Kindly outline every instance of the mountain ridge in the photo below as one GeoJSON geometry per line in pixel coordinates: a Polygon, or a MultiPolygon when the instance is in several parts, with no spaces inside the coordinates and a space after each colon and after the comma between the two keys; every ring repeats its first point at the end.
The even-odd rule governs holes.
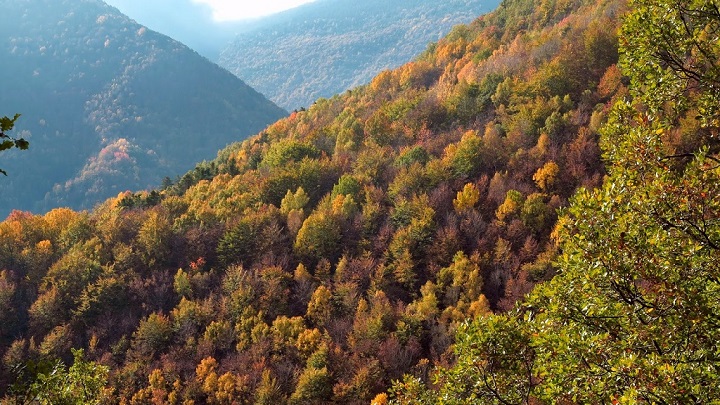
{"type": "Polygon", "coordinates": [[[7,2],[3,16],[4,62],[1,68],[7,79],[0,101],[5,114],[23,113],[15,128],[31,141],[31,148],[21,155],[9,154],[7,165],[12,178],[0,184],[4,197],[0,206],[5,215],[13,208],[43,210],[60,205],[89,208],[99,201],[126,189],[141,189],[159,185],[163,176],[174,177],[192,167],[192,162],[214,157],[217,149],[232,141],[255,132],[286,113],[237,78],[178,42],[134,23],[115,9],[99,1],[72,2],[64,1],[45,2],[35,1],[7,2]],[[38,25],[34,23],[36,17],[43,18],[38,25]]]}
{"type": "Polygon", "coordinates": [[[499,1],[455,0],[440,3],[427,1],[419,2],[396,0],[391,2],[371,1],[358,4],[348,0],[318,0],[290,10],[264,18],[257,27],[240,33],[221,53],[219,63],[288,110],[307,107],[319,97],[328,97],[367,82],[382,70],[398,66],[410,60],[427,48],[427,44],[441,38],[454,25],[468,22],[485,12],[492,10],[499,1]]]}

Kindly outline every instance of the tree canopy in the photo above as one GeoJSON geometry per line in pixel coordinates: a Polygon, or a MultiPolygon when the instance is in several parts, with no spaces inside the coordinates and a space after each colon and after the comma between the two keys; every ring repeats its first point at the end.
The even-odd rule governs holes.
{"type": "MultiPolygon", "coordinates": [[[[626,97],[628,82],[616,66],[618,16],[626,11],[619,0],[507,0],[496,11],[455,30],[412,62],[379,75],[367,85],[316,103],[277,122],[250,139],[231,145],[163,190],[119,193],[86,213],[60,208],[41,215],[16,211],[0,224],[0,303],[11,310],[0,313],[0,392],[14,381],[12,366],[42,358],[70,360],[72,348],[84,348],[89,360],[109,368],[106,390],[111,403],[272,403],[298,402],[367,403],[401,379],[421,391],[436,365],[452,365],[465,348],[470,355],[456,364],[483,369],[488,379],[509,377],[470,395],[490,402],[494,391],[510,390],[506,397],[520,402],[537,396],[540,380],[533,370],[541,354],[533,342],[536,327],[524,317],[540,318],[539,310],[505,313],[538,284],[557,275],[557,255],[565,253],[554,242],[558,208],[566,206],[578,187],[598,188],[606,172],[600,159],[599,130],[608,119],[612,105],[626,97]],[[464,327],[466,320],[479,317],[483,322],[464,327]]],[[[458,387],[477,387],[471,373],[451,377],[458,387]]]]}
{"type": "Polygon", "coordinates": [[[620,67],[630,81],[630,94],[616,101],[601,132],[601,144],[608,163],[609,176],[600,189],[579,191],[563,213],[556,231],[561,255],[557,258],[558,276],[537,288],[510,313],[476,320],[458,330],[455,366],[439,370],[437,390],[428,390],[411,377],[397,386],[397,403],[447,401],[468,404],[480,399],[485,403],[519,404],[544,403],[714,403],[720,395],[720,361],[717,350],[720,316],[720,165],[718,143],[720,100],[717,93],[720,23],[717,1],[633,0],[620,34],[620,67]]]}

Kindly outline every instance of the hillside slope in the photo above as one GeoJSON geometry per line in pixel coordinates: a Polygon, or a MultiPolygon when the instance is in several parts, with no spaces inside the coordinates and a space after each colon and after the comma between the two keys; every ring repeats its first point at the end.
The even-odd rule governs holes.
{"type": "Polygon", "coordinates": [[[139,26],[101,1],[41,0],[19,1],[0,1],[3,11],[0,17],[0,72],[3,78],[0,105],[2,115],[23,114],[16,127],[31,143],[30,151],[3,157],[3,166],[11,175],[0,183],[0,215],[5,216],[14,208],[41,211],[61,205],[89,209],[96,203],[121,191],[157,187],[164,176],[174,177],[188,170],[198,161],[213,158],[219,148],[258,131],[286,113],[227,72],[175,41],[139,26]]]}
{"type": "Polygon", "coordinates": [[[40,216],[15,211],[0,227],[0,300],[14,311],[0,314],[0,349],[3,353],[2,384],[36,378],[13,374],[21,365],[40,359],[71,360],[70,348],[84,348],[89,359],[108,368],[109,402],[147,403],[168,401],[282,403],[367,403],[407,372],[426,377],[432,366],[452,363],[455,330],[468,319],[509,309],[539,282],[554,278],[557,247],[551,237],[558,211],[580,187],[599,187],[605,173],[600,157],[597,132],[614,100],[626,94],[625,83],[617,68],[617,28],[624,4],[615,0],[573,2],[506,0],[497,10],[467,25],[459,26],[413,62],[376,76],[371,82],[279,120],[248,140],[232,145],[161,190],[116,196],[87,214],[59,209],[40,216]]]}
{"type": "Polygon", "coordinates": [[[349,0],[318,0],[292,10],[259,20],[256,27],[240,33],[221,53],[219,63],[279,105],[289,110],[307,107],[319,97],[328,97],[367,82],[382,70],[396,67],[412,59],[430,43],[438,40],[457,24],[470,22],[474,18],[495,8],[498,0],[453,0],[445,1],[373,0],[360,2],[349,0]]]}
{"type": "Polygon", "coordinates": [[[453,366],[436,368],[431,374],[416,373],[395,384],[392,404],[435,404],[439,403],[526,404],[703,404],[716,403],[720,397],[718,343],[720,336],[720,99],[717,89],[720,84],[720,42],[720,2],[701,0],[630,0],[622,19],[618,65],[628,90],[614,101],[600,130],[600,143],[608,172],[601,188],[580,190],[563,213],[554,234],[561,254],[557,259],[557,276],[534,289],[513,311],[473,319],[458,330],[453,366]]]}

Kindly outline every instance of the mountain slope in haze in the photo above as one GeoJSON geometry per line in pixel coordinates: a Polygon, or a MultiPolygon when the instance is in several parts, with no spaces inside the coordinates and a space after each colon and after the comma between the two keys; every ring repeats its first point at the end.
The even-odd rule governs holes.
{"type": "Polygon", "coordinates": [[[361,2],[350,0],[320,0],[258,21],[257,26],[251,30],[241,33],[221,53],[219,63],[279,105],[289,110],[308,106],[319,97],[328,97],[367,82],[380,71],[398,66],[410,60],[426,48],[428,43],[438,40],[456,24],[465,23],[497,7],[499,0],[450,0],[446,1],[370,0],[361,2]]]}
{"type": "Polygon", "coordinates": [[[128,0],[108,0],[107,3],[115,7],[139,23],[149,28],[178,40],[212,61],[217,61],[221,50],[233,39],[238,32],[244,31],[251,22],[245,21],[217,22],[213,19],[212,10],[207,4],[198,3],[191,0],[156,0],[150,1],[128,0]]]}
{"type": "Polygon", "coordinates": [[[407,372],[426,377],[432,366],[451,364],[455,330],[467,320],[508,309],[537,283],[554,277],[558,251],[552,236],[558,211],[580,187],[597,188],[605,174],[597,141],[610,104],[627,93],[617,67],[617,28],[624,9],[620,0],[506,0],[497,10],[455,29],[414,61],[377,76],[368,84],[318,102],[273,124],[251,138],[232,145],[160,191],[120,194],[87,213],[58,209],[41,216],[17,212],[0,224],[0,303],[13,310],[0,313],[1,389],[20,378],[11,371],[36,358],[71,360],[70,348],[84,348],[89,359],[109,367],[107,403],[193,403],[366,404],[407,372]]]}
{"type": "Polygon", "coordinates": [[[0,1],[3,11],[0,17],[0,72],[3,78],[0,96],[0,115],[22,113],[15,129],[32,143],[29,151],[3,156],[3,167],[11,175],[0,183],[0,214],[5,215],[14,208],[41,211],[61,204],[84,209],[120,191],[158,186],[164,176],[173,177],[188,170],[198,161],[214,157],[218,148],[256,132],[286,113],[232,75],[176,41],[140,26],[99,0],[24,0],[20,1],[0,1]]]}

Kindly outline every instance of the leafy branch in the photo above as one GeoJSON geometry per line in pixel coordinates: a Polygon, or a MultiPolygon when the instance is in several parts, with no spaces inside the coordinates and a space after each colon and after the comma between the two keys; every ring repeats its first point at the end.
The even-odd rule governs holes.
{"type": "MultiPolygon", "coordinates": [[[[20,114],[15,114],[13,118],[10,118],[4,115],[0,120],[0,152],[13,148],[17,148],[23,150],[29,149],[29,142],[23,138],[15,138],[8,135],[6,133],[14,128],[15,123],[20,116],[20,114]]],[[[7,176],[7,172],[1,169],[0,168],[0,173],[7,176]]]]}

